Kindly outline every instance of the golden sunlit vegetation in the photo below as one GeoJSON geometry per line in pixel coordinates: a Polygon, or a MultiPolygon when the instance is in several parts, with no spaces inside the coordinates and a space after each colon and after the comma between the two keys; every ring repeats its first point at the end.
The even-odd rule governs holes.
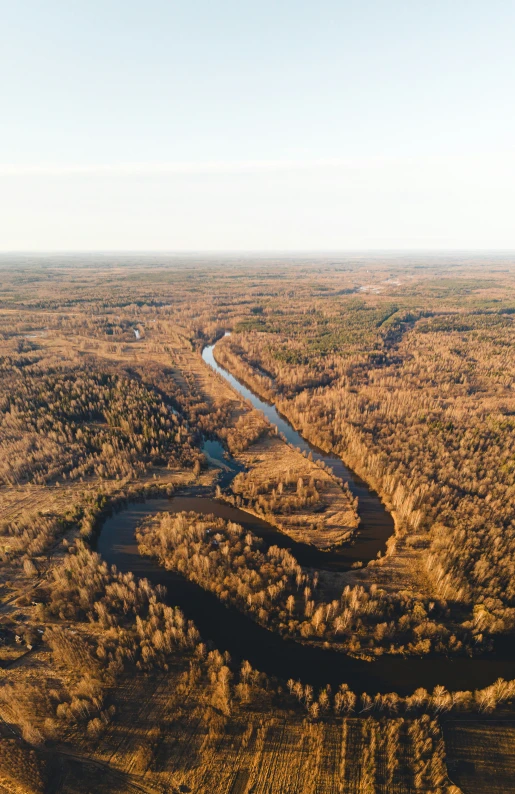
{"type": "Polygon", "coordinates": [[[137,533],[141,553],[156,556],[165,567],[177,571],[246,612],[263,625],[273,627],[282,634],[316,642],[331,641],[347,651],[356,652],[363,646],[371,653],[379,655],[386,651],[426,654],[432,651],[457,653],[469,649],[470,637],[460,640],[443,625],[448,612],[444,603],[413,598],[408,592],[388,593],[373,584],[367,592],[360,584],[354,587],[347,585],[338,598],[328,603],[322,600],[317,592],[319,575],[302,569],[288,550],[272,546],[265,550],[261,539],[234,523],[210,516],[183,513],[148,519],[137,533]]]}
{"type": "Polygon", "coordinates": [[[359,523],[356,511],[358,501],[350,494],[347,484],[340,481],[319,464],[302,455],[278,438],[269,436],[254,443],[245,454],[240,453],[237,458],[244,463],[247,470],[236,475],[231,484],[231,493],[226,494],[224,498],[233,504],[262,517],[295,540],[312,544],[322,549],[330,548],[352,538],[359,523]]]}
{"type": "MultiPolygon", "coordinates": [[[[482,291],[492,293],[489,282],[476,281],[472,299],[469,282],[465,281],[462,295],[459,280],[450,295],[443,285],[443,297],[423,311],[399,308],[385,320],[377,321],[377,311],[362,299],[349,305],[352,318],[362,318],[363,337],[321,354],[312,342],[318,332],[323,340],[342,326],[342,318],[312,315],[307,322],[308,330],[278,316],[271,317],[270,328],[242,332],[224,340],[216,349],[219,360],[264,396],[270,397],[307,438],[323,448],[336,451],[379,490],[398,517],[397,546],[416,544],[435,595],[469,604],[472,614],[465,627],[478,635],[512,630],[515,620],[513,582],[515,559],[515,464],[512,457],[515,446],[515,356],[515,330],[511,281],[496,293],[503,296],[481,300],[482,291]],[[303,365],[289,362],[283,353],[290,348],[304,351],[303,365]],[[263,387],[263,371],[269,373],[263,387]]],[[[413,306],[413,296],[404,301],[413,306]]]]}
{"type": "Polygon", "coordinates": [[[23,354],[14,354],[3,359],[3,376],[0,382],[2,455],[0,469],[0,480],[7,484],[17,484],[21,482],[52,483],[59,478],[74,480],[93,474],[107,478],[135,477],[150,465],[186,466],[194,462],[192,435],[173,411],[170,401],[162,398],[156,391],[146,387],[134,373],[113,373],[113,367],[78,356],[68,361],[40,354],[27,359],[23,354]]]}
{"type": "Polygon", "coordinates": [[[384,556],[342,573],[301,566],[293,554],[224,519],[196,514],[159,514],[141,523],[140,549],[282,637],[322,649],[325,644],[377,664],[392,654],[430,655],[482,656],[515,631],[515,376],[515,270],[510,258],[320,258],[276,259],[129,257],[115,255],[49,258],[2,257],[0,269],[0,792],[114,792],[252,794],[322,792],[460,794],[514,790],[511,773],[514,682],[500,680],[451,692],[440,686],[426,690],[422,681],[409,696],[350,690],[349,685],[312,687],[308,681],[275,679],[213,646],[162,588],[133,573],[111,568],[95,550],[96,536],[109,511],[137,498],[159,494],[209,495],[266,520],[295,541],[325,550],[360,537],[359,502],[333,473],[286,442],[252,406],[201,360],[201,349],[216,340],[215,359],[256,393],[269,400],[318,448],[336,453],[380,495],[396,522],[384,556]],[[214,458],[203,449],[206,439],[220,442],[227,453],[214,458]],[[239,464],[236,477],[227,476],[230,462],[239,464]]]}

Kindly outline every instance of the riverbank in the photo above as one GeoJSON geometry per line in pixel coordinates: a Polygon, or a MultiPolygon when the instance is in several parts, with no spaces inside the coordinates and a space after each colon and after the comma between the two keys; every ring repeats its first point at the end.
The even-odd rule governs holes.
{"type": "Polygon", "coordinates": [[[360,526],[352,539],[363,552],[361,558],[354,558],[352,570],[326,575],[324,584],[328,592],[338,593],[346,585],[377,585],[392,593],[400,589],[409,589],[415,594],[436,597],[433,584],[429,578],[418,548],[424,539],[416,535],[407,542],[403,518],[392,502],[380,479],[355,455],[343,447],[333,451],[329,442],[325,443],[314,427],[299,426],[292,415],[286,401],[278,399],[279,409],[267,400],[275,395],[270,390],[270,382],[259,376],[254,377],[249,367],[245,365],[236,377],[222,365],[230,365],[232,358],[219,354],[221,341],[231,334],[227,334],[213,345],[204,349],[203,356],[206,363],[226,379],[228,383],[266,416],[294,446],[330,467],[335,474],[348,482],[352,494],[356,496],[361,507],[358,511],[360,526]],[[366,533],[373,528],[384,540],[384,544],[366,544],[366,533]],[[388,527],[389,533],[382,533],[380,523],[388,527]]]}
{"type": "Polygon", "coordinates": [[[255,443],[246,451],[237,455],[237,459],[244,464],[246,471],[237,475],[231,484],[235,505],[264,518],[294,540],[303,543],[307,543],[324,550],[335,547],[352,538],[359,526],[355,502],[349,491],[328,471],[307,458],[278,437],[269,434],[255,443]]]}
{"type": "Polygon", "coordinates": [[[386,552],[387,540],[394,534],[395,528],[393,519],[386,509],[379,496],[360,477],[347,467],[339,457],[332,453],[325,453],[305,440],[277,410],[274,406],[266,402],[248,388],[240,383],[237,378],[223,368],[216,360],[214,351],[217,343],[204,347],[202,354],[203,361],[227,381],[233,389],[256,409],[261,411],[276,429],[294,448],[312,457],[313,461],[320,463],[329,468],[334,476],[347,484],[353,497],[358,498],[358,515],[360,520],[359,531],[353,539],[352,546],[346,548],[346,557],[349,568],[360,563],[362,567],[386,552]]]}
{"type": "MultiPolygon", "coordinates": [[[[179,606],[196,625],[205,641],[212,641],[220,652],[228,651],[236,668],[246,659],[254,668],[285,681],[291,678],[319,687],[329,684],[335,689],[344,681],[356,692],[411,694],[419,686],[429,690],[440,684],[450,690],[479,689],[492,683],[499,678],[510,679],[513,673],[512,657],[488,656],[474,658],[466,657],[451,658],[441,655],[408,658],[385,655],[379,657],[372,663],[351,657],[329,648],[315,647],[285,639],[261,626],[236,609],[225,606],[215,595],[204,590],[178,573],[164,569],[156,562],[139,554],[135,531],[144,518],[162,512],[194,511],[205,514],[210,513],[240,524],[271,542],[282,539],[283,548],[288,545],[297,559],[302,545],[290,546],[293,542],[258,518],[209,498],[176,495],[170,500],[156,500],[128,505],[127,509],[108,518],[100,531],[97,548],[103,559],[123,573],[133,572],[137,577],[146,577],[152,585],[163,585],[166,589],[166,602],[173,606],[179,606]]],[[[306,545],[303,552],[311,560],[315,554],[331,563],[332,553],[337,561],[342,552],[321,552],[306,545]]]]}

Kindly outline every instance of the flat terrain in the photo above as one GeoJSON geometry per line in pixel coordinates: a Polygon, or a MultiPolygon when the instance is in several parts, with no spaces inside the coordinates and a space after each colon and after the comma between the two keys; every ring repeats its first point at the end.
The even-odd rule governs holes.
{"type": "MultiPolygon", "coordinates": [[[[341,573],[302,572],[288,608],[281,604],[285,560],[279,555],[248,576],[258,577],[262,603],[274,598],[283,632],[296,609],[304,635],[368,658],[389,653],[449,655],[456,665],[463,653],[480,653],[515,627],[514,398],[515,268],[510,258],[409,259],[255,260],[105,258],[51,261],[0,258],[0,793],[88,794],[92,791],[200,794],[369,794],[514,792],[512,683],[474,692],[419,691],[407,699],[326,688],[314,692],[302,682],[276,681],[244,665],[238,670],[222,649],[207,648],[186,615],[166,604],[162,590],[108,568],[93,550],[96,531],[109,510],[130,499],[191,489],[215,496],[230,457],[245,467],[217,496],[267,520],[287,536],[323,550],[353,539],[359,531],[357,507],[345,484],[285,442],[245,400],[201,360],[202,347],[232,331],[220,345],[224,366],[277,406],[314,445],[336,453],[378,491],[395,516],[395,528],[385,556],[363,568],[341,573]],[[223,443],[227,458],[211,460],[201,451],[206,438],[223,443]]],[[[246,554],[243,541],[230,560],[238,573],[246,554]]],[[[230,588],[221,586],[218,597],[227,600],[230,588]]]]}
{"type": "Polygon", "coordinates": [[[286,443],[277,438],[269,436],[258,441],[244,453],[237,456],[248,470],[248,474],[239,474],[232,484],[232,492],[247,498],[257,495],[254,508],[260,507],[258,494],[262,493],[269,497],[273,490],[275,512],[271,512],[269,499],[264,498],[260,513],[271,523],[297,541],[314,545],[321,549],[337,545],[351,538],[359,522],[351,497],[328,472],[320,468],[286,443]],[[307,485],[312,478],[315,482],[317,490],[321,497],[311,505],[294,506],[299,478],[307,485]],[[288,489],[282,494],[277,494],[278,483],[282,480],[287,480],[292,484],[290,497],[288,489]]]}
{"type": "Polygon", "coordinates": [[[450,722],[445,725],[444,732],[446,744],[448,769],[451,777],[461,788],[464,794],[482,794],[487,791],[496,794],[511,794],[515,789],[515,722],[507,720],[493,721],[450,722]]]}

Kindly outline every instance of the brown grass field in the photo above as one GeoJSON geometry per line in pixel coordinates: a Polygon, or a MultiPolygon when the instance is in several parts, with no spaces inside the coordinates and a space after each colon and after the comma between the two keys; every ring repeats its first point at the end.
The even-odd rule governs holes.
{"type": "Polygon", "coordinates": [[[465,794],[482,794],[487,791],[493,794],[511,794],[515,788],[515,722],[511,720],[477,720],[458,722],[450,721],[443,726],[447,753],[447,763],[451,779],[460,786],[465,794]]]}

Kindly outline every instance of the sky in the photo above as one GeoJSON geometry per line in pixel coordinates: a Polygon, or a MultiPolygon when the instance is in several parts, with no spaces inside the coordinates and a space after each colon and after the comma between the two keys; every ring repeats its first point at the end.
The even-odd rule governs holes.
{"type": "Polygon", "coordinates": [[[0,0],[0,251],[142,250],[146,251],[369,250],[515,250],[515,3],[511,0],[317,0],[73,0],[0,0]]]}

